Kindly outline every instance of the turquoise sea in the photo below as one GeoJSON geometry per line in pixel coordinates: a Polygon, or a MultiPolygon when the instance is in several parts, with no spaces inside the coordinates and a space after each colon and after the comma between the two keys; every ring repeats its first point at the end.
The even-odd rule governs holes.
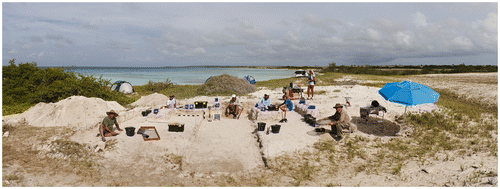
{"type": "Polygon", "coordinates": [[[103,79],[109,79],[113,84],[115,81],[122,80],[127,81],[134,85],[143,85],[148,83],[148,81],[161,82],[168,78],[174,83],[182,85],[197,85],[202,84],[211,76],[215,76],[223,74],[227,74],[242,78],[247,75],[253,76],[257,82],[274,79],[287,78],[292,77],[295,71],[283,69],[262,69],[240,68],[219,68],[197,67],[179,67],[177,68],[71,68],[67,70],[77,73],[80,73],[88,75],[93,75],[96,77],[102,76],[103,79]]]}

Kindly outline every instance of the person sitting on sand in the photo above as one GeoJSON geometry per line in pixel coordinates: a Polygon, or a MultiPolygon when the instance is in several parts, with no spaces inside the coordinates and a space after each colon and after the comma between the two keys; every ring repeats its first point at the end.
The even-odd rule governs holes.
{"type": "Polygon", "coordinates": [[[279,105],[279,107],[284,113],[284,118],[278,122],[281,122],[279,123],[286,122],[287,122],[286,116],[286,112],[289,111],[293,111],[294,107],[294,105],[286,95],[283,95],[283,99],[284,101],[283,103],[279,105]]]}
{"type": "Polygon", "coordinates": [[[272,100],[269,98],[270,96],[266,94],[264,94],[264,97],[260,99],[260,101],[258,103],[258,107],[260,108],[264,107],[267,110],[269,107],[270,106],[272,105],[272,100]]]}
{"type": "Polygon", "coordinates": [[[113,125],[116,125],[116,129],[117,127],[118,131],[122,131],[123,130],[119,128],[119,125],[116,119],[117,116],[118,118],[118,114],[113,110],[106,112],[108,116],[105,117],[102,122],[100,126],[100,135],[104,143],[106,140],[104,137],[116,136],[117,134],[114,130],[113,125]]]}
{"type": "Polygon", "coordinates": [[[316,82],[316,78],[314,73],[313,70],[309,70],[308,83],[308,87],[307,91],[308,99],[311,99],[311,101],[314,97],[314,86],[316,82]],[[311,94],[311,98],[309,98],[310,96],[310,92],[311,94]]]}
{"type": "Polygon", "coordinates": [[[168,101],[167,99],[166,108],[171,108],[169,109],[176,108],[178,107],[176,105],[177,103],[174,95],[170,95],[168,101]]]}
{"type": "Polygon", "coordinates": [[[346,128],[351,128],[350,119],[349,114],[348,116],[347,112],[343,111],[343,106],[338,103],[332,108],[335,108],[336,109],[336,113],[333,115],[329,117],[323,119],[323,120],[327,120],[328,118],[331,122],[328,124],[331,125],[331,134],[338,135],[336,136],[342,137],[342,128],[348,127],[346,128]]]}
{"type": "Polygon", "coordinates": [[[239,119],[239,115],[243,110],[243,106],[242,108],[241,104],[238,99],[237,99],[235,94],[233,94],[228,106],[226,108],[226,117],[228,117],[230,113],[231,114],[235,117],[232,118],[236,118],[238,116],[239,119]]]}

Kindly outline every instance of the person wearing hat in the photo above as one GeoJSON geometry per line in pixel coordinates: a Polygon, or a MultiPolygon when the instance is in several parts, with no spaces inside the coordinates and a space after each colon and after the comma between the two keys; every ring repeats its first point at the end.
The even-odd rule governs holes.
{"type": "Polygon", "coordinates": [[[243,107],[242,107],[240,102],[239,101],[236,97],[236,94],[232,94],[231,99],[228,106],[226,108],[226,117],[228,117],[230,113],[231,114],[235,117],[232,118],[236,118],[238,115],[238,119],[240,114],[243,110],[243,107]]]}
{"type": "Polygon", "coordinates": [[[270,106],[272,105],[272,100],[270,99],[268,94],[264,94],[264,98],[263,96],[258,103],[258,107],[260,108],[264,107],[267,110],[269,107],[270,106]]]}
{"type": "Polygon", "coordinates": [[[116,136],[117,134],[114,130],[113,125],[116,125],[116,129],[117,127],[118,131],[122,131],[123,130],[119,128],[119,125],[116,119],[117,116],[118,118],[118,114],[113,110],[106,112],[108,116],[105,117],[102,122],[100,126],[100,135],[104,143],[106,140],[104,137],[116,136]]]}
{"type": "Polygon", "coordinates": [[[170,95],[168,101],[167,99],[166,108],[172,108],[170,109],[174,108],[178,108],[176,106],[177,103],[174,95],[170,95]]]}
{"type": "Polygon", "coordinates": [[[341,137],[343,133],[342,134],[342,129],[343,127],[347,127],[350,128],[350,118],[347,112],[343,111],[343,106],[338,103],[332,108],[335,108],[336,109],[336,113],[330,117],[324,118],[324,120],[329,119],[331,122],[328,124],[331,125],[331,133],[333,134],[341,137]]]}

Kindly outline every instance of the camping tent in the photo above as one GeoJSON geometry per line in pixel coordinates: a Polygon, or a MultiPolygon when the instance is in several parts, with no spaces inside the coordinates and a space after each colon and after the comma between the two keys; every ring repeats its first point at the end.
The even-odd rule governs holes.
{"type": "Polygon", "coordinates": [[[111,86],[111,90],[114,90],[125,94],[129,94],[134,92],[134,90],[132,86],[129,82],[125,81],[117,81],[111,86]]]}
{"type": "Polygon", "coordinates": [[[256,84],[256,82],[253,76],[246,75],[248,76],[244,76],[245,81],[246,80],[251,84],[256,84]]]}

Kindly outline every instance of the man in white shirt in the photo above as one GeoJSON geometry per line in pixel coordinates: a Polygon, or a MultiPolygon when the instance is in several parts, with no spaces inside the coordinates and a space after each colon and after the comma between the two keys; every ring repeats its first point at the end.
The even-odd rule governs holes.
{"type": "Polygon", "coordinates": [[[263,98],[262,97],[258,103],[258,107],[260,108],[264,107],[265,109],[269,109],[267,108],[272,105],[272,101],[269,97],[269,95],[265,94],[263,98]]]}
{"type": "Polygon", "coordinates": [[[168,99],[166,104],[168,105],[165,107],[170,108],[176,108],[176,99],[173,97],[175,97],[174,95],[170,95],[169,100],[168,99]]]}

